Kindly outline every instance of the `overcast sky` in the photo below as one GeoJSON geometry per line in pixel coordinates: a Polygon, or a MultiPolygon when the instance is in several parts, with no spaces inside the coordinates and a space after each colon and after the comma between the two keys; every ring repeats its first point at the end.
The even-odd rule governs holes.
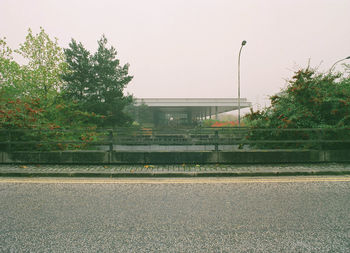
{"type": "Polygon", "coordinates": [[[279,91],[286,85],[285,79],[289,79],[298,67],[306,67],[310,58],[311,65],[325,71],[336,61],[350,55],[350,0],[170,0],[40,0],[0,0],[0,37],[6,36],[11,48],[16,48],[25,38],[29,27],[37,34],[41,25],[51,37],[58,37],[60,46],[66,47],[72,38],[82,42],[87,48],[93,51],[97,48],[97,41],[103,33],[116,49],[121,63],[130,63],[130,73],[135,77],[126,90],[138,97],[219,97],[237,97],[237,63],[241,40],[248,40],[242,51],[241,62],[241,97],[246,97],[255,104],[259,103],[264,106],[267,97],[279,91]]]}

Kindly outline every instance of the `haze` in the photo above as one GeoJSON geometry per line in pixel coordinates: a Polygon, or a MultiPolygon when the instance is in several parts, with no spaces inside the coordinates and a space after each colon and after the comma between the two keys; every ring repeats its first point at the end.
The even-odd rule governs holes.
{"type": "MultiPolygon", "coordinates": [[[[118,51],[118,57],[122,63],[130,63],[130,73],[135,77],[126,90],[138,97],[202,97],[206,98],[217,97],[237,97],[237,66],[238,54],[242,40],[247,40],[247,45],[242,49],[241,64],[241,97],[245,97],[257,107],[266,105],[268,96],[280,91],[286,84],[285,80],[292,76],[293,70],[307,66],[309,59],[312,66],[326,71],[336,61],[350,55],[350,0],[257,0],[245,1],[223,0],[130,0],[126,1],[48,0],[0,0],[0,37],[6,37],[11,48],[15,48],[24,41],[28,27],[36,33],[41,25],[51,37],[57,37],[61,46],[66,48],[72,37],[81,42],[92,52],[96,49],[98,40],[104,33],[109,41],[118,51]]],[[[341,71],[341,63],[336,68],[341,71]]]]}

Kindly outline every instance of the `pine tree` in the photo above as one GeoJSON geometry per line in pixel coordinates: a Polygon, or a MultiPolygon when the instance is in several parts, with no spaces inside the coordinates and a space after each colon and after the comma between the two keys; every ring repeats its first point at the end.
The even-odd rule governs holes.
{"type": "Polygon", "coordinates": [[[121,66],[120,61],[116,58],[117,52],[113,46],[107,48],[107,40],[104,34],[98,42],[98,48],[95,54],[91,55],[84,47],[81,43],[77,43],[74,39],[69,45],[69,48],[64,50],[69,71],[63,77],[66,83],[63,91],[66,96],[76,101],[80,106],[82,110],[106,116],[104,121],[99,123],[102,126],[119,126],[126,125],[131,122],[131,118],[124,112],[124,108],[132,102],[132,96],[128,95],[124,95],[124,89],[133,77],[128,75],[129,65],[127,64],[121,66]]]}
{"type": "Polygon", "coordinates": [[[66,82],[63,89],[64,93],[64,96],[74,101],[78,101],[82,103],[87,100],[88,100],[88,96],[91,91],[93,80],[93,63],[91,57],[90,52],[84,48],[84,47],[81,43],[77,43],[73,38],[69,46],[70,48],[64,50],[66,61],[69,67],[69,70],[63,74],[62,79],[66,82]]]}

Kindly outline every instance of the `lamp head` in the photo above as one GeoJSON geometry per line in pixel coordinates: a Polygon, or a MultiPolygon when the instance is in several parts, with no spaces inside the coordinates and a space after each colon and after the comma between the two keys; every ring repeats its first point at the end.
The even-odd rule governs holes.
{"type": "Polygon", "coordinates": [[[247,42],[248,41],[244,40],[242,42],[242,46],[244,46],[247,42]]]}

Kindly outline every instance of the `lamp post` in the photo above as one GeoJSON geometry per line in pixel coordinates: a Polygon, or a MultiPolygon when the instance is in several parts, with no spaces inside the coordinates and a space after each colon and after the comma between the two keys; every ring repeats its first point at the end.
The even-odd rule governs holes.
{"type": "Polygon", "coordinates": [[[241,44],[241,47],[239,52],[238,61],[238,125],[240,128],[240,58],[242,49],[244,45],[246,45],[247,42],[244,39],[241,44]]]}
{"type": "Polygon", "coordinates": [[[340,62],[345,60],[350,59],[350,56],[349,56],[345,58],[337,61],[333,64],[329,71],[329,72],[333,72],[332,71],[336,64],[340,62]]]}

